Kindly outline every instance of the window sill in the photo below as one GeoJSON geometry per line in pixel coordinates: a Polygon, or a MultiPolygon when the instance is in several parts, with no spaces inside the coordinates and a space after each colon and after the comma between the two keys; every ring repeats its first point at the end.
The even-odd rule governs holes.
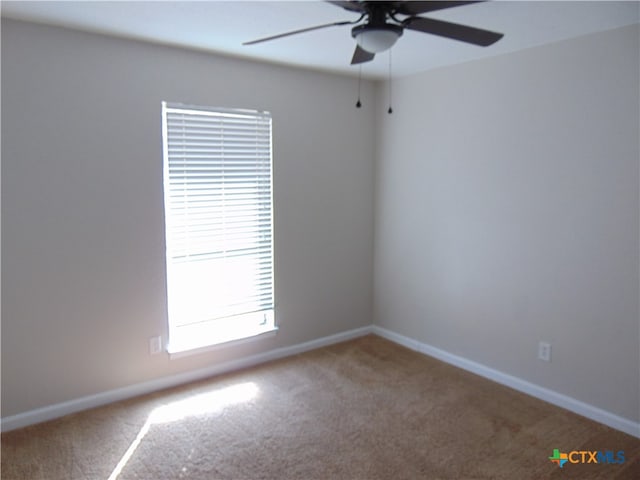
{"type": "Polygon", "coordinates": [[[175,340],[168,345],[167,350],[171,359],[181,358],[188,356],[209,352],[215,350],[261,339],[275,335],[278,331],[278,327],[272,324],[267,324],[248,329],[244,329],[240,332],[235,332],[234,334],[218,335],[214,337],[198,335],[197,332],[192,332],[188,335],[182,334],[177,342],[175,340]]]}

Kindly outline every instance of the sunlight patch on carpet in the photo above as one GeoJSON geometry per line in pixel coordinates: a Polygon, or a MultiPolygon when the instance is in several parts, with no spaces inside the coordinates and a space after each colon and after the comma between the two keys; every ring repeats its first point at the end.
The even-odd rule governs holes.
{"type": "Polygon", "coordinates": [[[260,390],[254,382],[248,382],[199,394],[155,408],[151,413],[133,441],[112,472],[107,480],[116,480],[148,432],[151,426],[155,424],[162,424],[182,420],[188,417],[216,413],[227,407],[247,402],[255,398],[260,390]]]}

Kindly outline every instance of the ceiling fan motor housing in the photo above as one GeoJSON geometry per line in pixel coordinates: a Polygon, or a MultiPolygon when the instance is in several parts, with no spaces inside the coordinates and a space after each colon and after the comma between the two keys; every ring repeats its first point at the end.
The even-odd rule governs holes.
{"type": "Polygon", "coordinates": [[[366,8],[368,15],[368,20],[366,24],[356,26],[352,28],[352,37],[356,39],[360,48],[372,53],[378,53],[388,49],[396,43],[397,39],[403,34],[403,26],[387,23],[387,17],[389,13],[389,8],[386,2],[366,2],[366,8]]]}

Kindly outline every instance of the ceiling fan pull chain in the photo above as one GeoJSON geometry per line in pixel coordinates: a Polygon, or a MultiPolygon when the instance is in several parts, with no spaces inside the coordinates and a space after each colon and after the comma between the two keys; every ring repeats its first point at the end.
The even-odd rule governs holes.
{"type": "Polygon", "coordinates": [[[361,79],[361,75],[362,67],[363,66],[359,65],[358,85],[358,97],[356,105],[357,108],[361,108],[362,104],[360,98],[361,79]]]}
{"type": "Polygon", "coordinates": [[[393,113],[392,104],[392,57],[391,48],[389,51],[389,71],[388,75],[389,93],[389,103],[388,114],[392,114],[393,113]]]}

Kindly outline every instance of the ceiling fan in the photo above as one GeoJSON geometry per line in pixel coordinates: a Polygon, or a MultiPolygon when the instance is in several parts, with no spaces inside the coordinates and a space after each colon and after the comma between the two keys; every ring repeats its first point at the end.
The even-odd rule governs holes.
{"type": "Polygon", "coordinates": [[[360,14],[360,18],[354,21],[341,21],[300,29],[243,43],[243,45],[251,45],[292,35],[335,26],[355,25],[351,31],[352,36],[358,42],[350,64],[360,64],[373,60],[375,54],[391,48],[406,29],[432,34],[480,46],[489,46],[502,38],[503,34],[464,25],[417,16],[420,14],[480,2],[476,1],[370,1],[349,0],[345,1],[327,1],[348,11],[360,14]]]}

